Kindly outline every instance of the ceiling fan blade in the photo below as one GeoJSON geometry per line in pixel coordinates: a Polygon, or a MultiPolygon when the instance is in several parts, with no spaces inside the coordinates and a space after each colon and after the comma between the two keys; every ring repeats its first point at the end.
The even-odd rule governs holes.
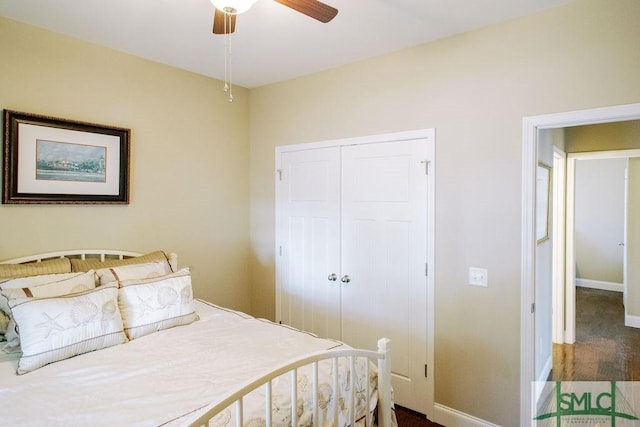
{"type": "Polygon", "coordinates": [[[275,0],[275,1],[321,22],[326,23],[330,21],[337,15],[338,11],[337,9],[333,7],[316,0],[275,0]]]}
{"type": "Polygon", "coordinates": [[[213,27],[213,34],[229,34],[235,31],[236,18],[236,14],[227,14],[223,12],[216,8],[214,8],[213,27]],[[226,20],[226,26],[224,25],[226,20]]]}

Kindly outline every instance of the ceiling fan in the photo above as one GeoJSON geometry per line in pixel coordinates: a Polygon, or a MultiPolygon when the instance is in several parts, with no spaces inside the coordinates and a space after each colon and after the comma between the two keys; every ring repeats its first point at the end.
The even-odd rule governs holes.
{"type": "MultiPolygon", "coordinates": [[[[244,12],[250,8],[257,0],[211,0],[215,7],[213,23],[213,34],[229,34],[234,32],[237,15],[244,12]]],[[[326,23],[332,20],[338,13],[338,9],[316,0],[274,0],[274,1],[321,22],[326,23]]]]}

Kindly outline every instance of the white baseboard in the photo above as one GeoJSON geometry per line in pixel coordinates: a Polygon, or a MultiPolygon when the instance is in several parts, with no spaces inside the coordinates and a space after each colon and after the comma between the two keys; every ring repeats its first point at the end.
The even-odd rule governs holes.
{"type": "Polygon", "coordinates": [[[637,328],[640,328],[640,316],[630,315],[625,315],[625,326],[637,328]]]}
{"type": "Polygon", "coordinates": [[[434,418],[432,421],[447,427],[501,427],[497,425],[448,407],[435,403],[434,406],[434,418]]]}
{"type": "Polygon", "coordinates": [[[576,278],[575,282],[576,286],[595,289],[619,292],[623,292],[623,284],[621,283],[610,282],[593,280],[588,279],[576,278]]]}

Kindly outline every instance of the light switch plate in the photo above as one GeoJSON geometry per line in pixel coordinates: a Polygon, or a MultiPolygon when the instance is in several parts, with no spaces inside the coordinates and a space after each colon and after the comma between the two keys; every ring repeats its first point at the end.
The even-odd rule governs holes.
{"type": "Polygon", "coordinates": [[[469,272],[469,285],[488,287],[488,273],[487,269],[482,268],[470,267],[469,272]]]}

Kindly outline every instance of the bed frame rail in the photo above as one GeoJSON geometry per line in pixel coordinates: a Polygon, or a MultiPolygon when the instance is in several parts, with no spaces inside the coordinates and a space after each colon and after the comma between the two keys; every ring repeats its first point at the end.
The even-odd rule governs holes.
{"type": "MultiPolygon", "coordinates": [[[[392,426],[391,415],[392,407],[391,388],[390,339],[383,338],[378,341],[378,351],[355,349],[331,350],[312,354],[283,365],[279,368],[263,376],[256,378],[237,390],[221,401],[212,403],[201,416],[190,422],[189,427],[209,426],[209,422],[220,412],[234,404],[236,413],[236,427],[243,427],[243,397],[260,387],[265,387],[265,411],[267,427],[271,426],[271,413],[272,409],[271,386],[273,380],[288,373],[291,377],[291,402],[297,402],[297,369],[308,365],[312,367],[313,376],[312,385],[314,391],[313,398],[313,418],[317,421],[319,408],[317,400],[318,392],[318,363],[323,360],[331,360],[334,366],[333,373],[334,390],[337,390],[337,371],[338,359],[347,358],[351,365],[351,371],[355,373],[355,364],[356,358],[366,358],[378,366],[378,422],[380,427],[388,427],[392,426]]],[[[355,375],[351,375],[351,391],[350,426],[355,426],[355,375]]],[[[292,403],[291,426],[297,426],[297,420],[296,405],[292,403]]],[[[333,425],[338,427],[338,405],[334,405],[333,420],[333,425]]],[[[364,425],[368,427],[373,425],[372,414],[368,410],[364,425]]],[[[370,390],[366,391],[366,408],[370,408],[370,390]]],[[[366,376],[369,375],[367,362],[366,376]]]]}

